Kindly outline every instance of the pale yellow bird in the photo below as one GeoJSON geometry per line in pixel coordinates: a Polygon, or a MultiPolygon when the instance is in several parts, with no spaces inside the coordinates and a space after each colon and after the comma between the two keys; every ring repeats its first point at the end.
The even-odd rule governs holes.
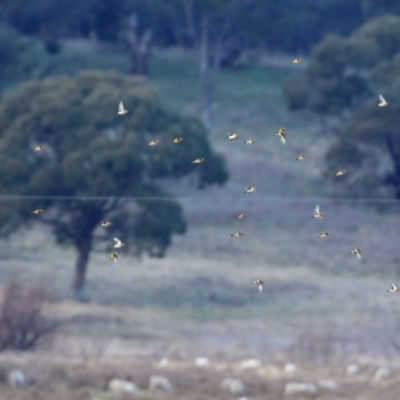
{"type": "Polygon", "coordinates": [[[191,162],[193,163],[200,164],[198,163],[203,163],[205,160],[205,158],[198,158],[193,161],[191,162]]]}
{"type": "Polygon", "coordinates": [[[119,104],[118,109],[118,113],[116,114],[120,115],[123,115],[128,113],[128,110],[125,109],[122,100],[119,104]]]}
{"type": "Polygon", "coordinates": [[[37,151],[41,151],[45,149],[45,146],[43,145],[40,145],[36,146],[34,150],[37,151]]]}
{"type": "Polygon", "coordinates": [[[343,176],[346,172],[346,170],[344,169],[340,170],[336,173],[336,176],[343,176]]]}
{"type": "Polygon", "coordinates": [[[303,60],[302,58],[295,58],[295,59],[290,62],[290,63],[295,64],[301,63],[303,60]]]}
{"type": "Polygon", "coordinates": [[[239,134],[235,133],[229,133],[228,132],[227,137],[231,142],[238,139],[239,138],[239,134]]]}
{"type": "Polygon", "coordinates": [[[243,213],[238,215],[235,217],[238,219],[243,219],[247,218],[248,214],[243,213]]]}
{"type": "Polygon", "coordinates": [[[181,143],[184,139],[180,137],[176,137],[178,138],[174,138],[172,142],[175,143],[181,143]]]}
{"type": "Polygon", "coordinates": [[[246,144],[253,144],[257,142],[257,140],[255,139],[249,139],[243,142],[246,144]]]}
{"type": "Polygon", "coordinates": [[[259,291],[262,292],[263,290],[263,286],[265,282],[264,280],[256,280],[252,282],[252,284],[257,285],[259,291]]]}
{"type": "Polygon", "coordinates": [[[43,214],[44,212],[44,210],[42,209],[39,209],[35,210],[31,213],[38,215],[43,214]]]}
{"type": "Polygon", "coordinates": [[[304,154],[301,155],[296,158],[296,160],[301,160],[299,161],[304,160],[308,157],[308,156],[304,154]]]}
{"type": "Polygon", "coordinates": [[[153,140],[149,142],[149,146],[154,146],[158,144],[159,144],[159,140],[153,140]]]}
{"type": "Polygon", "coordinates": [[[331,232],[324,232],[318,237],[323,238],[331,236],[331,232]]]}
{"type": "Polygon", "coordinates": [[[114,248],[120,248],[126,245],[119,239],[115,237],[114,236],[113,240],[115,243],[114,248]]]}
{"type": "Polygon", "coordinates": [[[314,213],[312,217],[315,218],[320,219],[324,218],[324,212],[323,214],[320,210],[320,206],[318,205],[317,205],[314,210],[314,213]]]}
{"type": "Polygon", "coordinates": [[[389,292],[395,293],[400,292],[400,290],[397,285],[396,285],[393,283],[391,283],[391,288],[386,291],[389,292]]]}
{"type": "Polygon", "coordinates": [[[236,233],[232,233],[231,236],[232,237],[240,237],[244,235],[244,232],[234,232],[236,233]]]}
{"type": "Polygon", "coordinates": [[[110,221],[104,221],[106,220],[100,222],[101,226],[106,227],[108,227],[112,225],[112,222],[110,221]]]}
{"type": "Polygon", "coordinates": [[[257,187],[255,186],[251,186],[246,188],[244,193],[248,194],[250,193],[254,193],[257,189],[257,187]]]}
{"type": "Polygon", "coordinates": [[[360,248],[357,248],[353,249],[351,252],[350,250],[350,254],[354,254],[355,255],[360,259],[363,257],[361,257],[362,249],[360,248]]]}
{"type": "Polygon", "coordinates": [[[281,141],[284,145],[286,142],[286,135],[287,129],[285,128],[280,128],[275,134],[275,136],[278,136],[281,140],[281,141]]]}
{"type": "Polygon", "coordinates": [[[384,107],[388,105],[389,104],[382,95],[379,95],[379,102],[378,106],[380,107],[384,107]]]}
{"type": "Polygon", "coordinates": [[[118,260],[119,253],[110,253],[112,254],[108,254],[107,256],[109,259],[114,261],[115,262],[119,261],[118,260]]]}

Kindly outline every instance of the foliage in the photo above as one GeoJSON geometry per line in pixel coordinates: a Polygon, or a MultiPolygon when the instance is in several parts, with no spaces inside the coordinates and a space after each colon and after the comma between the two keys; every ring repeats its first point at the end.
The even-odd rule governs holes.
{"type": "Polygon", "coordinates": [[[43,316],[43,309],[46,303],[51,299],[45,288],[32,286],[24,290],[17,280],[12,280],[4,289],[2,302],[0,310],[0,350],[30,350],[36,346],[38,342],[51,335],[56,327],[55,323],[50,321],[43,316]]]}
{"type": "Polygon", "coordinates": [[[3,235],[35,221],[51,225],[58,244],[73,245],[79,252],[74,288],[82,290],[87,261],[93,245],[98,241],[111,241],[113,236],[121,236],[126,244],[126,249],[138,254],[145,252],[158,257],[164,256],[173,234],[184,233],[186,227],[180,205],[159,186],[160,179],[179,178],[189,174],[197,175],[199,188],[215,183],[222,184],[228,179],[223,158],[212,150],[203,127],[196,118],[179,116],[162,106],[153,87],[144,79],[121,76],[117,74],[86,71],[71,78],[55,77],[25,84],[18,90],[4,99],[0,106],[0,128],[2,132],[2,144],[0,158],[4,168],[0,172],[0,190],[5,195],[38,196],[38,200],[14,202],[1,211],[3,235]],[[122,100],[129,111],[127,115],[117,116],[117,104],[122,100]],[[108,229],[100,227],[100,220],[111,219],[115,223],[108,229]],[[199,157],[204,157],[207,161],[199,166],[190,162],[199,157]],[[46,210],[42,216],[33,215],[32,210],[42,208],[46,210]],[[45,151],[32,151],[39,143],[46,146],[45,151]],[[159,146],[147,146],[152,139],[160,139],[159,146]],[[171,142],[177,136],[185,140],[178,145],[171,142]]]}

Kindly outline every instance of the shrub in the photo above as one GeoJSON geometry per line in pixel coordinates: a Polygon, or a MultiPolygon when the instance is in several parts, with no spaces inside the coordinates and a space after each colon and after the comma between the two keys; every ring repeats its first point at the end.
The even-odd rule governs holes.
{"type": "Polygon", "coordinates": [[[8,349],[21,350],[28,350],[34,348],[40,340],[52,333],[56,327],[55,322],[50,321],[43,316],[43,309],[46,302],[49,301],[50,297],[46,289],[39,286],[32,286],[24,289],[17,280],[13,279],[4,289],[2,303],[0,309],[0,351],[8,349]]]}

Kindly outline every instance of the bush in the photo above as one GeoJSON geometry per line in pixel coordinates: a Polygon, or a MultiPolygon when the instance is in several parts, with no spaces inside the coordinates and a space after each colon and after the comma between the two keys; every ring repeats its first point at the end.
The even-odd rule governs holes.
{"type": "Polygon", "coordinates": [[[17,280],[13,280],[4,288],[2,303],[0,309],[0,351],[8,349],[21,350],[27,350],[32,349],[37,345],[38,341],[52,333],[56,327],[55,322],[48,321],[43,315],[43,309],[45,304],[50,298],[48,293],[43,287],[35,286],[23,289],[17,280]]]}

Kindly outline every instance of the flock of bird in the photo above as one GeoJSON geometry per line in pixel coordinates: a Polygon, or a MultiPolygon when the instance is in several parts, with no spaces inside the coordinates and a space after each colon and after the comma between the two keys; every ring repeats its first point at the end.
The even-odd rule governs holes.
{"type": "MultiPolygon", "coordinates": [[[[281,128],[274,134],[280,139],[283,144],[286,144],[286,140],[287,128],[281,128]]],[[[312,218],[323,219],[325,214],[321,212],[320,206],[316,204],[312,218]]],[[[123,102],[121,101],[118,106],[118,115],[126,115],[129,111],[124,106],[123,102]]],[[[262,292],[265,281],[260,279],[258,279],[252,282],[252,284],[256,285],[261,293],[262,292]]],[[[227,136],[228,140],[232,142],[239,139],[239,133],[228,133],[227,136]]],[[[121,240],[114,236],[114,248],[121,248],[125,245],[121,240]]],[[[362,248],[355,248],[349,252],[361,259],[362,252],[362,248]]],[[[119,253],[113,252],[106,255],[112,261],[117,262],[118,260],[119,253]]],[[[389,104],[380,93],[378,107],[384,107],[389,104]]],[[[245,189],[244,194],[250,194],[256,192],[258,188],[255,186],[250,186],[245,189]]],[[[400,288],[392,282],[391,287],[386,291],[394,293],[400,292],[400,288]]],[[[100,225],[106,228],[111,226],[113,222],[104,220],[105,221],[100,221],[100,225]]],[[[198,158],[192,161],[193,164],[199,164],[205,162],[205,158],[198,158]]],[[[172,143],[177,144],[185,140],[181,137],[177,137],[172,140],[172,143]]],[[[331,236],[331,232],[327,231],[319,235],[320,238],[325,238],[331,236]]],[[[244,235],[244,232],[239,231],[231,234],[232,237],[240,237],[244,235]]],[[[245,213],[242,213],[236,216],[237,219],[246,219],[249,215],[245,213]]],[[[301,154],[295,160],[302,161],[309,157],[305,154],[301,154]]],[[[336,176],[342,176],[347,172],[344,168],[336,172],[336,176]]],[[[290,62],[293,64],[298,64],[302,62],[303,58],[296,58],[290,62]]],[[[159,140],[152,140],[147,144],[150,146],[155,146],[159,144],[159,140]]],[[[255,139],[248,139],[243,142],[246,144],[255,144],[257,140],[255,139]]],[[[43,151],[46,147],[43,145],[39,145],[34,148],[35,151],[43,151]]],[[[31,212],[38,215],[43,214],[44,210],[42,209],[38,209],[31,212]]]]}

